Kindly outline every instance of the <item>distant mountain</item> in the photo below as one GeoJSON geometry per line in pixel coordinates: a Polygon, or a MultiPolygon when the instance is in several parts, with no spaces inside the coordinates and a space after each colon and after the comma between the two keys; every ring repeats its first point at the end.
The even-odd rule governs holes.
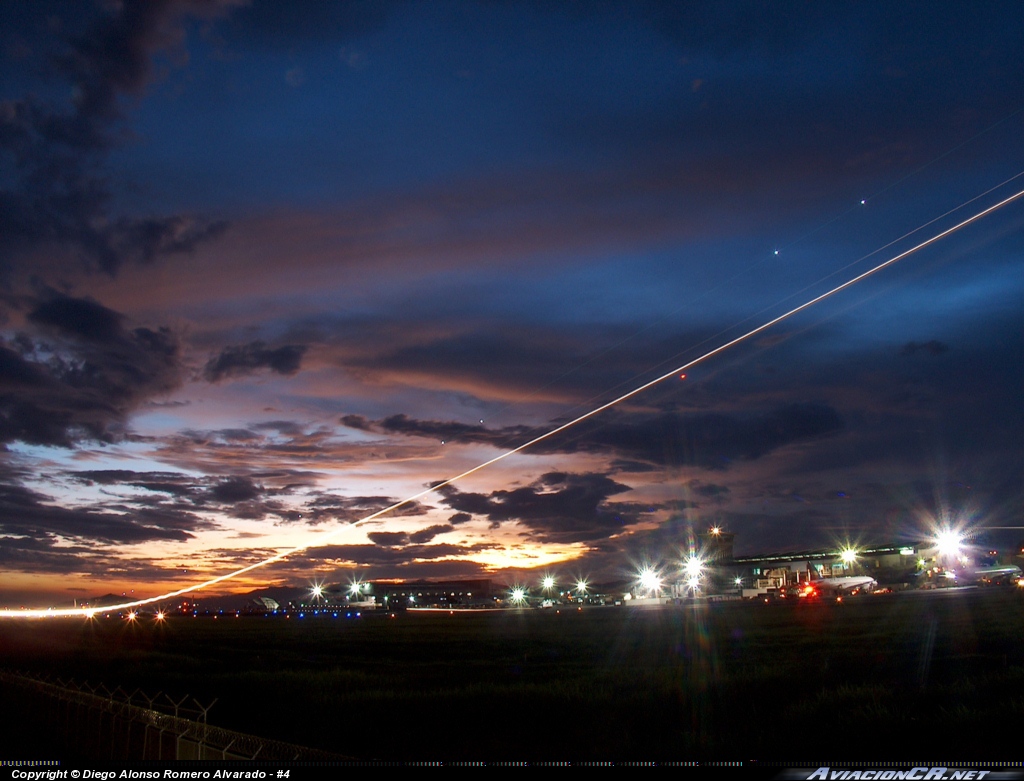
{"type": "Polygon", "coordinates": [[[202,596],[198,596],[199,610],[221,610],[230,611],[239,610],[250,605],[255,598],[269,597],[278,602],[283,608],[288,602],[308,600],[310,596],[310,591],[308,587],[275,586],[256,590],[242,594],[234,594],[202,596]]]}

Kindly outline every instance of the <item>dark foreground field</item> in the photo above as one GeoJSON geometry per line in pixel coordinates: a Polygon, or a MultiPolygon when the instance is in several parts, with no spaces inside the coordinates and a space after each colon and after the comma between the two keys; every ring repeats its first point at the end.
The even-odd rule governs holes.
{"type": "MultiPolygon", "coordinates": [[[[602,608],[485,613],[400,614],[391,618],[175,618],[160,626],[149,620],[133,625],[114,619],[0,623],[0,666],[21,669],[149,692],[218,700],[208,719],[219,726],[357,757],[384,759],[745,759],[809,761],[868,760],[1019,760],[1019,735],[1024,722],[1024,599],[1015,588],[863,597],[838,604],[721,603],[661,609],[602,608]]],[[[28,726],[30,714],[4,714],[28,726]]]]}

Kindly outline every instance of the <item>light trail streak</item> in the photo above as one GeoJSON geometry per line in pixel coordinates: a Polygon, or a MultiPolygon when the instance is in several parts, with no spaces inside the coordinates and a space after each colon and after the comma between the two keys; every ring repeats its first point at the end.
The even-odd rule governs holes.
{"type": "Polygon", "coordinates": [[[573,419],[446,480],[436,483],[413,495],[309,542],[289,549],[236,570],[187,587],[146,599],[139,599],[100,608],[83,608],[0,610],[0,618],[36,618],[40,617],[93,616],[97,613],[129,609],[175,598],[228,581],[255,570],[281,561],[293,555],[321,545],[350,528],[372,521],[453,483],[525,450],[609,409],[769,329],[775,325],[821,302],[1000,209],[1024,195],[1024,189],[1014,194],[893,257],[725,343],[573,419]]]}

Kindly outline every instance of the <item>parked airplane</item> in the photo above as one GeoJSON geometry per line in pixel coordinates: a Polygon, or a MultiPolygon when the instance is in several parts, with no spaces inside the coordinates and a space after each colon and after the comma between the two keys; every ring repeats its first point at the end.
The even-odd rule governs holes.
{"type": "Polygon", "coordinates": [[[819,579],[808,582],[818,593],[834,595],[851,595],[861,593],[869,593],[878,585],[876,580],[869,576],[844,576],[819,579]]]}
{"type": "Polygon", "coordinates": [[[802,598],[812,597],[819,597],[824,595],[840,597],[845,595],[850,596],[857,594],[869,594],[880,582],[869,575],[847,575],[843,577],[824,577],[812,580],[806,580],[799,585],[795,596],[802,598]]]}
{"type": "Polygon", "coordinates": [[[1021,579],[1022,575],[1021,567],[1014,565],[1006,566],[992,566],[975,569],[972,574],[974,580],[985,585],[1011,585],[1021,579]]]}

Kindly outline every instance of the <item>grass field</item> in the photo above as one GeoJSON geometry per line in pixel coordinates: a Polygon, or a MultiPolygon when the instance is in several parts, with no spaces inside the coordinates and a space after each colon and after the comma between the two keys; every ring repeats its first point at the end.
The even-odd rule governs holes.
{"type": "Polygon", "coordinates": [[[1020,758],[1018,736],[1024,715],[1024,597],[1009,588],[863,597],[838,604],[719,603],[659,609],[604,608],[466,613],[399,613],[396,618],[182,618],[131,625],[118,619],[0,623],[0,665],[124,688],[218,701],[208,718],[218,726],[358,757],[382,759],[752,759],[808,762],[850,760],[995,760],[1020,758]]]}

